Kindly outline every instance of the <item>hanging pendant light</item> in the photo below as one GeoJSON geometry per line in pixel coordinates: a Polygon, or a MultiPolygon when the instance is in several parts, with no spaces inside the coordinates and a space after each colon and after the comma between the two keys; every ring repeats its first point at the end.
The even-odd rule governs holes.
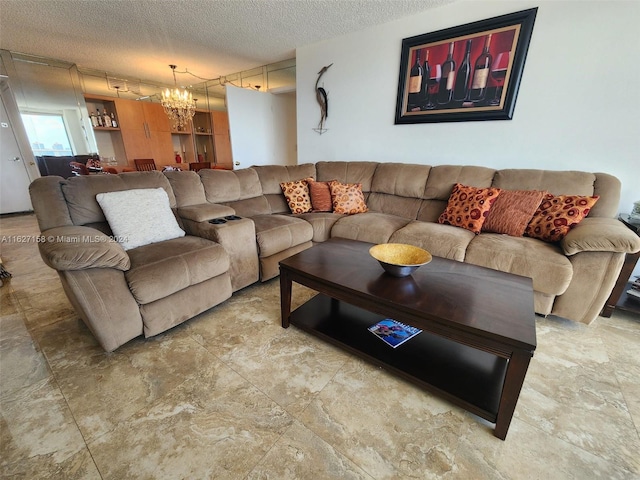
{"type": "Polygon", "coordinates": [[[169,65],[173,73],[174,83],[175,89],[167,89],[162,92],[162,98],[161,103],[166,114],[173,123],[173,128],[184,128],[191,120],[195,113],[196,106],[191,93],[184,89],[178,89],[175,70],[177,65],[169,65]]]}

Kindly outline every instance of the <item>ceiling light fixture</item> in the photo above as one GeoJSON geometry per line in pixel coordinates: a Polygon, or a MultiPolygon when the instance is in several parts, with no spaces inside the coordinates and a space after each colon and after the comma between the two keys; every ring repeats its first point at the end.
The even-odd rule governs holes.
{"type": "Polygon", "coordinates": [[[184,89],[177,88],[176,73],[176,65],[169,65],[173,72],[174,84],[175,88],[173,90],[167,89],[162,92],[162,96],[161,103],[164,108],[166,114],[173,123],[173,128],[184,128],[191,120],[195,113],[196,106],[191,93],[184,89]]]}

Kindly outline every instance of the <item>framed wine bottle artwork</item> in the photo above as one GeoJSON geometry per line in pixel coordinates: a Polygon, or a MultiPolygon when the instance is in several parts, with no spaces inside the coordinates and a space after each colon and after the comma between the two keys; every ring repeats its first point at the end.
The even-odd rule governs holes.
{"type": "Polygon", "coordinates": [[[403,39],[401,52],[395,124],[495,120],[508,120],[512,119],[536,15],[538,8],[534,8],[403,39]]]}

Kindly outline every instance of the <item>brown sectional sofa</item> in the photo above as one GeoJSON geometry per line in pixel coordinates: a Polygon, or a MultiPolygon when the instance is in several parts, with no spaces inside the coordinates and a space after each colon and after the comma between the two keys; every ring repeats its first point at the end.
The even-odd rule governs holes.
{"type": "Polygon", "coordinates": [[[599,314],[620,272],[625,254],[640,250],[640,239],[615,219],[619,202],[620,181],[605,173],[516,169],[497,170],[475,166],[438,166],[367,162],[321,162],[294,166],[259,166],[233,171],[204,169],[197,172],[143,172],[71,178],[48,177],[36,180],[29,189],[43,237],[82,236],[95,228],[107,236],[111,233],[94,195],[107,191],[161,186],[169,194],[171,206],[188,236],[124,251],[114,242],[99,244],[75,242],[73,255],[68,250],[70,244],[60,240],[40,244],[44,261],[59,272],[70,301],[106,350],[111,350],[140,334],[155,335],[225,300],[234,292],[259,280],[265,281],[278,275],[278,261],[329,238],[342,237],[373,243],[400,242],[421,246],[435,255],[531,277],[535,293],[535,311],[542,315],[552,314],[589,324],[599,314]],[[513,190],[545,190],[555,194],[600,195],[599,200],[586,218],[557,245],[530,238],[484,233],[476,235],[464,229],[437,223],[455,183],[484,187],[492,186],[513,190]],[[321,181],[336,180],[346,183],[361,183],[370,212],[350,216],[331,213],[290,214],[279,184],[309,177],[321,181]],[[241,217],[213,225],[208,220],[231,216],[241,217]],[[206,259],[207,268],[194,274],[201,259],[206,259]],[[162,284],[175,276],[168,287],[162,284]]]}

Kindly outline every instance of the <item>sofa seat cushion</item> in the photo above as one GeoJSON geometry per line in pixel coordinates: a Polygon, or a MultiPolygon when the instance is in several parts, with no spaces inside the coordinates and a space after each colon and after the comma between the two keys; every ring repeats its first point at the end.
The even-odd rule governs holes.
{"type": "Polygon", "coordinates": [[[228,255],[222,246],[209,240],[193,236],[183,237],[143,246],[127,251],[132,267],[125,274],[129,287],[137,302],[144,305],[227,272],[230,266],[228,255]]]}
{"type": "Polygon", "coordinates": [[[338,237],[378,244],[388,242],[390,237],[398,230],[408,224],[411,220],[393,215],[376,212],[368,212],[359,214],[347,216],[339,219],[334,225],[331,231],[331,237],[338,237]]]}
{"type": "Polygon", "coordinates": [[[297,215],[297,217],[303,219],[311,224],[313,231],[312,241],[316,243],[319,242],[323,242],[331,238],[331,231],[334,225],[337,221],[346,215],[327,212],[315,212],[313,213],[308,213],[297,215]]]}
{"type": "Polygon", "coordinates": [[[506,235],[483,233],[473,239],[467,249],[465,262],[498,270],[532,278],[534,290],[545,294],[560,295],[564,293],[571,281],[574,267],[558,245],[548,243],[535,239],[523,237],[511,237],[506,235]]]}
{"type": "Polygon", "coordinates": [[[390,239],[390,242],[397,243],[405,243],[420,247],[425,249],[433,255],[458,261],[464,261],[467,247],[475,235],[472,231],[448,225],[429,222],[413,221],[393,234],[390,239]]]}
{"type": "Polygon", "coordinates": [[[292,216],[275,214],[277,215],[259,215],[252,217],[255,225],[256,237],[260,258],[267,257],[307,242],[310,242],[313,236],[313,229],[309,223],[304,220],[292,216]]]}

